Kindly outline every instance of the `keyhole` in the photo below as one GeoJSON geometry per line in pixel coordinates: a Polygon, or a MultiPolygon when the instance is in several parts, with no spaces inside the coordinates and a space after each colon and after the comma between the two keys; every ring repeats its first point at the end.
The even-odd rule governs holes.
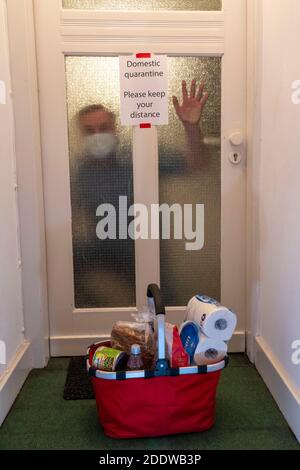
{"type": "Polygon", "coordinates": [[[235,151],[236,152],[231,152],[229,156],[230,162],[235,165],[238,165],[241,161],[241,154],[239,152],[235,151]]]}

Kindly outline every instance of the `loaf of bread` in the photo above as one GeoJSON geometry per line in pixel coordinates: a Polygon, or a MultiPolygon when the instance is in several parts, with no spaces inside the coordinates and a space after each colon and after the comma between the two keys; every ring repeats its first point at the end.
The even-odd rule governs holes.
{"type": "Polygon", "coordinates": [[[112,348],[121,350],[130,355],[132,344],[139,344],[141,348],[142,357],[145,369],[152,369],[154,366],[154,356],[155,352],[154,347],[154,336],[150,323],[145,323],[119,321],[114,324],[111,335],[111,344],[112,348]]]}

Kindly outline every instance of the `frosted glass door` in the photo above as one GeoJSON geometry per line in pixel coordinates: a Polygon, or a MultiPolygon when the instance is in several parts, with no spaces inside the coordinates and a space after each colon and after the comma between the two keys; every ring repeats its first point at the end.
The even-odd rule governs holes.
{"type": "Polygon", "coordinates": [[[67,56],[66,61],[66,72],[68,115],[72,220],[72,233],[74,284],[74,300],[76,308],[128,307],[135,305],[135,264],[134,241],[129,238],[125,240],[120,239],[117,230],[116,239],[100,239],[96,234],[97,223],[102,219],[96,215],[98,207],[102,204],[111,204],[116,210],[116,221],[119,220],[119,197],[127,197],[128,205],[133,204],[132,142],[130,129],[121,127],[119,121],[119,62],[117,57],[81,57],[67,56]],[[115,139],[115,149],[106,157],[101,159],[101,143],[98,154],[88,143],[93,136],[109,134],[115,139]]]}
{"type": "Polygon", "coordinates": [[[176,114],[171,99],[169,109],[169,125],[158,129],[160,187],[160,204],[179,204],[182,208],[186,204],[193,204],[193,222],[196,222],[195,205],[204,204],[204,245],[202,249],[186,250],[187,239],[178,240],[174,239],[166,240],[161,240],[160,251],[160,268],[161,284],[166,304],[170,306],[186,305],[189,299],[197,292],[202,292],[220,300],[221,288],[221,261],[220,257],[221,241],[221,59],[208,57],[173,57],[168,59],[169,73],[169,97],[176,96],[180,99],[182,80],[186,80],[189,93],[192,79],[197,79],[197,87],[203,81],[209,95],[200,124],[195,131],[199,134],[199,141],[195,135],[196,145],[191,149],[183,126],[176,114]],[[192,158],[194,162],[193,167],[189,169],[188,158],[192,158]],[[187,154],[193,152],[192,156],[187,154]]]}
{"type": "MultiPolygon", "coordinates": [[[[238,333],[232,342],[234,351],[243,351],[245,344],[245,252],[246,163],[245,144],[235,147],[230,141],[230,134],[238,132],[245,136],[246,80],[246,0],[153,1],[47,0],[34,0],[38,64],[46,227],[49,314],[51,354],[57,356],[84,354],[86,347],[94,341],[109,338],[113,324],[118,320],[132,320],[132,314],[146,305],[146,285],[155,282],[161,286],[169,322],[180,324],[184,318],[187,301],[197,293],[214,296],[238,314],[238,333]],[[169,68],[169,125],[145,129],[122,127],[119,118],[119,57],[144,52],[167,56],[169,68]],[[98,239],[97,225],[103,216],[96,210],[103,202],[116,207],[116,219],[127,214],[132,203],[142,204],[150,211],[152,204],[171,206],[176,203],[184,212],[184,205],[202,205],[204,211],[204,244],[195,250],[186,250],[187,237],[175,238],[172,217],[169,240],[161,234],[133,240],[121,237],[116,223],[116,238],[98,239]],[[174,110],[172,96],[182,99],[182,80],[186,81],[189,90],[192,79],[205,82],[205,89],[209,95],[197,134],[196,144],[189,148],[186,131],[174,110]],[[102,159],[103,137],[96,134],[103,134],[111,149],[109,164],[102,159]],[[229,157],[235,150],[241,153],[241,163],[233,166],[229,157]],[[118,202],[119,195],[127,198],[126,214],[118,202]]],[[[127,216],[127,230],[131,219],[127,216]]]]}
{"type": "Polygon", "coordinates": [[[222,6],[222,0],[63,0],[63,8],[70,9],[86,9],[109,10],[118,10],[122,11],[135,10],[176,10],[200,10],[204,11],[217,10],[221,10],[222,6]]]}

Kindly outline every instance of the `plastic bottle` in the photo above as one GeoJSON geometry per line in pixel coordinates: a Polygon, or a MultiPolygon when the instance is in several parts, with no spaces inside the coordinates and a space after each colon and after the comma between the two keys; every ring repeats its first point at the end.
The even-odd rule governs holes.
{"type": "Polygon", "coordinates": [[[127,363],[127,369],[131,371],[138,370],[143,370],[144,366],[143,361],[141,355],[141,349],[140,345],[135,344],[131,346],[131,353],[127,363]]]}

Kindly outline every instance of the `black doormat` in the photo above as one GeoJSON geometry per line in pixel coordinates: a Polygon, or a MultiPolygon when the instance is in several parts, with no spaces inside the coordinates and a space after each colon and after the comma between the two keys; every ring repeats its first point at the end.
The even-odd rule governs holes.
{"type": "Polygon", "coordinates": [[[94,399],[94,394],[92,386],[91,378],[88,376],[86,368],[86,359],[83,355],[78,357],[72,357],[69,364],[66,381],[64,389],[63,398],[66,400],[94,399]]]}

